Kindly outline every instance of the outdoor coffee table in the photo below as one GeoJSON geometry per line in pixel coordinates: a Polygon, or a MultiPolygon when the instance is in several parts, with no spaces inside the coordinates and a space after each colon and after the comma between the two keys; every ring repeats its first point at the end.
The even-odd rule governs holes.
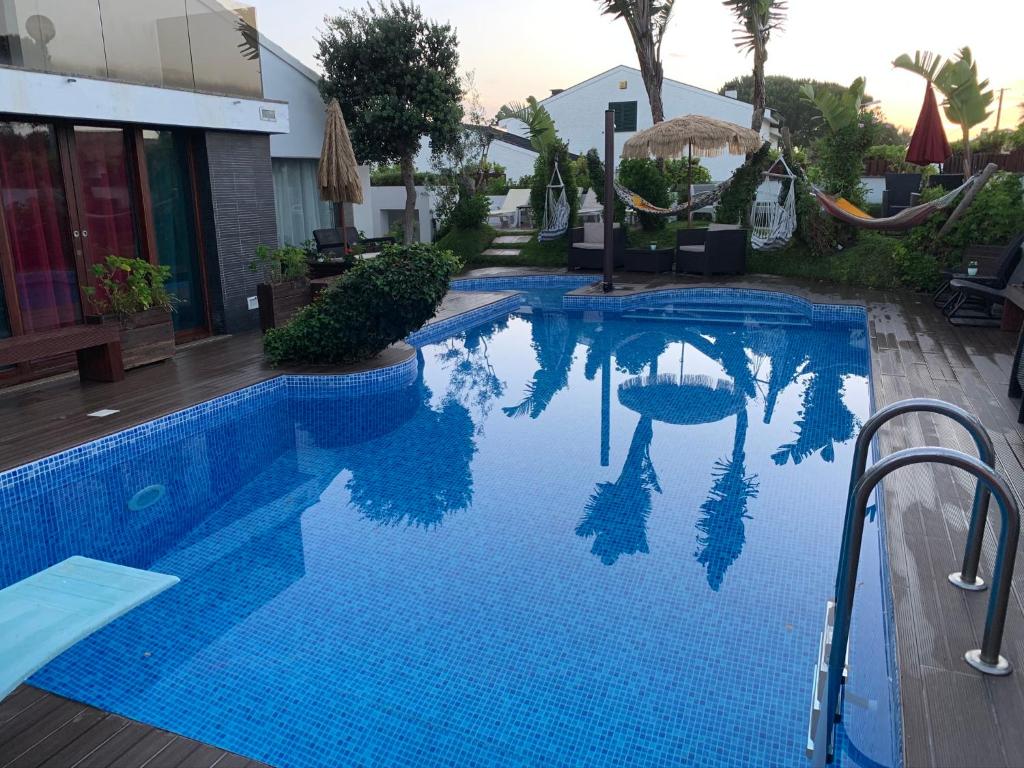
{"type": "Polygon", "coordinates": [[[626,271],[637,272],[651,272],[655,273],[673,271],[674,251],[672,247],[652,249],[646,248],[629,248],[624,251],[624,267],[626,271]]]}

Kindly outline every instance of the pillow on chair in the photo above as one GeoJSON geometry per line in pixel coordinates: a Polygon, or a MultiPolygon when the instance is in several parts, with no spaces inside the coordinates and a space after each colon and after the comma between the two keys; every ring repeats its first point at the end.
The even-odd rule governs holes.
{"type": "Polygon", "coordinates": [[[708,231],[713,231],[736,230],[741,229],[741,225],[737,224],[731,224],[711,223],[708,227],[708,231]]]}
{"type": "Polygon", "coordinates": [[[604,226],[603,222],[585,222],[583,226],[584,233],[583,242],[589,244],[603,245],[604,226]]]}

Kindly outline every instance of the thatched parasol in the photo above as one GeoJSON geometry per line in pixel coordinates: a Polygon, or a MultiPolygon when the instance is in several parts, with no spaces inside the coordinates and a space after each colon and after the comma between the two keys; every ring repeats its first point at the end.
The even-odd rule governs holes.
{"type": "Polygon", "coordinates": [[[642,159],[652,157],[659,159],[678,159],[685,153],[690,157],[695,154],[700,157],[715,157],[727,152],[734,155],[752,153],[759,149],[764,141],[758,132],[726,121],[700,115],[687,115],[666,120],[638,133],[625,142],[622,153],[623,158],[642,159]]]}
{"type": "Polygon", "coordinates": [[[318,168],[318,185],[321,199],[340,204],[342,229],[345,232],[343,203],[361,204],[363,200],[363,193],[358,173],[358,167],[344,118],[337,99],[332,99],[327,109],[327,113],[322,150],[318,168]]]}
{"type": "MultiPolygon", "coordinates": [[[[664,160],[681,158],[685,152],[688,159],[688,194],[692,196],[692,157],[715,157],[725,153],[736,155],[754,153],[765,142],[757,131],[729,122],[699,115],[687,115],[663,121],[634,135],[623,146],[622,157],[629,159],[646,159],[651,157],[664,160]]],[[[689,217],[692,222],[692,208],[689,217]]]]}

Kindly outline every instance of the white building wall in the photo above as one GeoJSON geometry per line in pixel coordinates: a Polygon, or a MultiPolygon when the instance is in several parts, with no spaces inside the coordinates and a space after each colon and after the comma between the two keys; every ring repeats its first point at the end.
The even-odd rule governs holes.
{"type": "Polygon", "coordinates": [[[263,80],[264,93],[267,98],[284,100],[288,102],[290,118],[290,131],[285,134],[271,136],[271,156],[289,158],[319,158],[322,147],[325,118],[325,107],[317,85],[318,75],[292,57],[271,41],[261,36],[260,62],[263,80]]]}
{"type": "MultiPolygon", "coordinates": [[[[372,188],[369,217],[363,220],[368,221],[368,227],[360,227],[369,237],[380,237],[387,236],[390,230],[388,218],[405,210],[406,190],[401,186],[376,186],[372,188]]],[[[433,237],[432,216],[434,202],[424,186],[416,186],[417,195],[416,210],[419,223],[420,241],[425,242],[432,242],[433,237]]]]}
{"type": "MultiPolygon", "coordinates": [[[[570,152],[583,154],[592,147],[604,152],[604,114],[610,102],[637,101],[637,131],[653,126],[653,122],[646,91],[639,70],[631,67],[619,66],[540,102],[553,117],[558,135],[568,143],[570,152]]],[[[695,114],[726,120],[742,126],[749,126],[753,108],[751,104],[667,79],[663,85],[663,101],[666,118],[695,114]]],[[[701,163],[708,168],[715,181],[725,180],[742,164],[744,157],[724,155],[716,158],[701,158],[701,163]]],[[[615,161],[617,166],[623,144],[634,132],[617,132],[615,136],[615,161]]],[[[522,134],[524,127],[520,121],[503,121],[502,128],[522,134]]],[[[769,126],[767,118],[761,132],[767,141],[770,137],[769,126]]]]}

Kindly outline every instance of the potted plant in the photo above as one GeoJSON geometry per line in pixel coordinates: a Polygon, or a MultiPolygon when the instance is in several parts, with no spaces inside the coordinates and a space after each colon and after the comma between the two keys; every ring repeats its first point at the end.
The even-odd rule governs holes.
{"type": "Polygon", "coordinates": [[[171,275],[170,267],[150,264],[147,260],[108,255],[103,263],[93,265],[90,270],[95,284],[84,289],[96,310],[106,316],[114,316],[120,324],[120,338],[124,368],[130,369],[172,358],[175,348],[172,314],[174,299],[164,286],[171,275]]]}
{"type": "Polygon", "coordinates": [[[310,303],[311,297],[308,276],[309,267],[306,252],[302,247],[284,246],[273,250],[261,244],[256,251],[256,257],[250,264],[250,270],[263,273],[264,281],[257,286],[261,331],[265,331],[286,324],[298,310],[310,303]]]}

